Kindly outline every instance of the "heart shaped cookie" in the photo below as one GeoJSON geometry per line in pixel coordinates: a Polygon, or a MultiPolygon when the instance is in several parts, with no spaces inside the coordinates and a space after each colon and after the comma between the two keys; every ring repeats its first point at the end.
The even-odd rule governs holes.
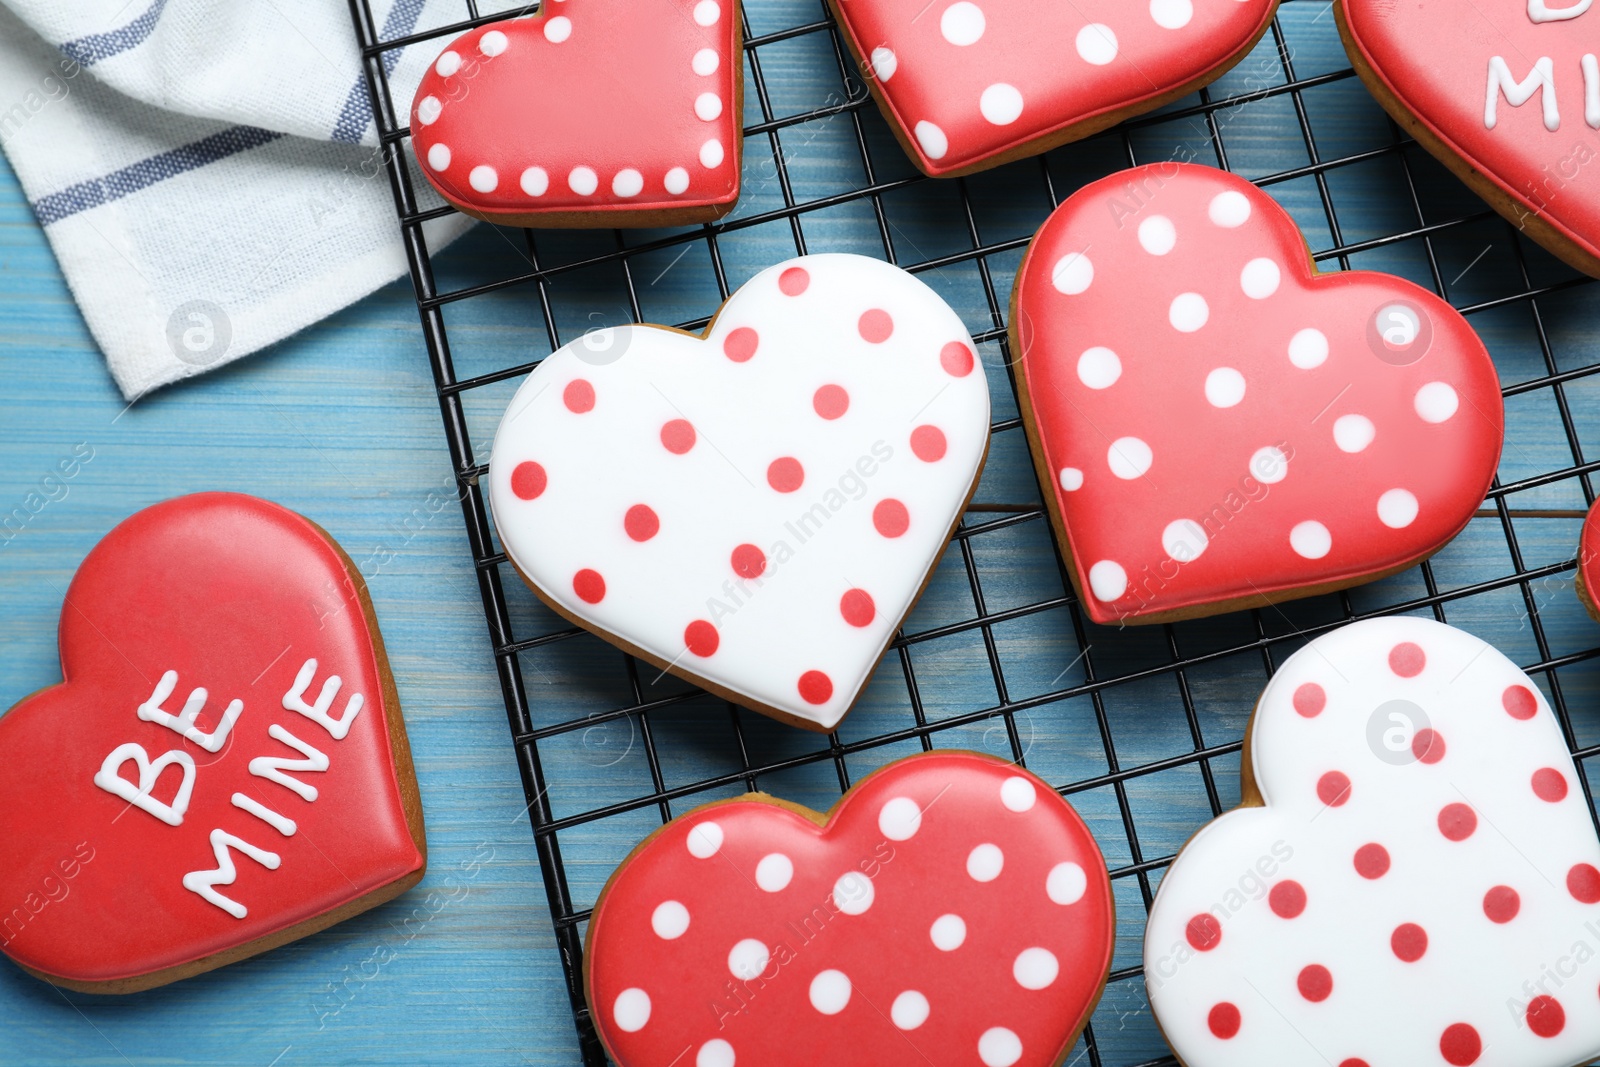
{"type": "Polygon", "coordinates": [[[984,0],[828,0],[887,120],[917,167],[931,176],[957,176],[1043,152],[1180,98],[1218,78],[1247,54],[1270,24],[1277,0],[1229,0],[1225,3],[1184,0],[1079,0],[1071,5],[1039,0],[1000,3],[984,0]]]}
{"type": "Polygon", "coordinates": [[[1208,824],[1185,847],[1163,879],[1147,923],[1145,978],[1158,1023],[1186,1067],[1428,1064],[1568,1067],[1600,1056],[1600,851],[1587,798],[1557,720],[1533,682],[1498,651],[1462,631],[1426,619],[1394,618],[1354,623],[1317,639],[1285,661],[1260,698],[1247,740],[1243,807],[1208,824]]]}
{"type": "Polygon", "coordinates": [[[702,338],[659,327],[629,326],[593,332],[545,358],[514,395],[495,437],[489,476],[493,516],[506,553],[537,594],[556,611],[645,659],[741,704],[813,730],[831,730],[847,712],[928,577],[975,486],[987,445],[989,408],[986,378],[961,319],[926,285],[895,266],[855,255],[827,254],[797,258],[761,272],[733,294],[702,338]]]}
{"type": "Polygon", "coordinates": [[[1466,525],[1491,484],[1502,443],[1503,410],[1496,372],[1479,339],[1460,315],[1432,294],[1404,280],[1370,271],[1317,275],[1292,219],[1249,182],[1211,168],[1167,162],[1122,172],[1085,187],[1054,211],[1030,246],[1014,287],[1011,328],[1023,405],[1043,494],[1084,607],[1097,622],[1153,622],[1211,614],[1344,588],[1407,568],[1432,554],[1466,525]]]}
{"type": "Polygon", "coordinates": [[[1592,0],[1513,0],[1465,8],[1425,3],[1398,4],[1390,0],[1338,0],[1334,7],[1339,29],[1353,66],[1371,92],[1401,126],[1508,220],[1574,268],[1600,277],[1600,169],[1590,165],[1596,160],[1595,130],[1600,128],[1600,67],[1594,53],[1600,49],[1600,11],[1590,12],[1592,0]]]}
{"type": "Polygon", "coordinates": [[[1600,608],[1595,599],[1596,590],[1600,590],[1600,501],[1590,507],[1581,530],[1575,582],[1575,587],[1581,601],[1590,615],[1600,622],[1600,608]]]}
{"type": "Polygon", "coordinates": [[[413,102],[410,129],[420,169],[444,198],[466,213],[498,224],[535,227],[606,227],[675,225],[716,219],[733,208],[739,194],[743,78],[737,7],[725,0],[553,0],[535,16],[482,26],[452,41],[423,77],[413,102]]]}
{"type": "Polygon", "coordinates": [[[206,493],[157,504],[122,522],[86,557],[67,593],[59,632],[63,682],[29,697],[0,719],[0,855],[0,948],[30,973],[73,990],[130,993],[197,974],[305,936],[392,898],[422,878],[426,860],[422,815],[401,713],[366,590],[354,565],[318,526],[276,505],[238,494],[206,493]]]}
{"type": "Polygon", "coordinates": [[[1050,1067],[1063,1061],[1096,1004],[1108,973],[1115,928],[1109,880],[1100,852],[1078,814],[1045,783],[1014,766],[976,753],[936,752],[903,759],[865,778],[826,816],[759,795],[707,805],[673,821],[640,845],[615,873],[596,904],[587,933],[586,993],[599,1034],[619,1067],[845,1064],[969,1064],[987,1067],[1050,1067]]]}

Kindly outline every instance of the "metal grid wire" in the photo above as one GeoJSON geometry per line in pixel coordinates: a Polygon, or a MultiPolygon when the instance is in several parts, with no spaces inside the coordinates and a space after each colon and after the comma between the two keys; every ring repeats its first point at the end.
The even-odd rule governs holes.
{"type": "MultiPolygon", "coordinates": [[[[1578,523],[1593,497],[1583,438],[1585,400],[1568,396],[1600,368],[1563,302],[1597,295],[1460,188],[1375,108],[1356,135],[1333,127],[1348,120],[1316,102],[1316,91],[1351,81],[1325,0],[1287,0],[1252,57],[1256,80],[1230,77],[1177,104],[1046,156],[1002,169],[1043,185],[1049,208],[1084,182],[1125,166],[1176,155],[1160,131],[1178,123],[1203,130],[1198,161],[1238,170],[1300,209],[1296,214],[1324,270],[1396,263],[1462,309],[1489,340],[1506,384],[1509,435],[1536,423],[1543,443],[1512,449],[1467,535],[1477,567],[1434,561],[1377,586],[1215,620],[1122,631],[1094,627],[1081,615],[1036,493],[1024,503],[976,502],[965,516],[943,564],[963,572],[972,607],[965,617],[898,634],[874,682],[904,685],[906,703],[899,726],[864,736],[833,734],[811,751],[763,757],[758,717],[724,704],[708,721],[734,754],[729,773],[669,784],[657,736],[663,722],[702,694],[654,691],[631,658],[612,652],[623,700],[606,711],[566,719],[570,709],[529,696],[522,656],[582,634],[564,624],[532,637],[515,632],[517,576],[496,544],[478,479],[486,472],[468,425],[473,394],[524,376],[537,361],[458,376],[446,326],[445,309],[516,286],[540,310],[552,349],[561,342],[562,276],[598,265],[621,271],[633,320],[644,321],[635,274],[644,256],[704,245],[721,300],[731,291],[726,251],[756,226],[788,226],[796,253],[808,251],[808,225],[849,204],[857,238],[912,272],[975,268],[990,324],[973,338],[1010,369],[1005,329],[1010,275],[1043,211],[1003,239],[986,241],[984,177],[932,183],[954,191],[937,227],[953,251],[916,257],[887,204],[901,191],[930,184],[899,159],[826,9],[770,33],[748,32],[760,0],[743,9],[747,94],[760,120],[746,127],[746,176],[765,166],[782,204],[700,227],[646,233],[640,242],[618,231],[608,249],[547,267],[549,235],[502,230],[524,249],[513,270],[454,289],[441,289],[421,226],[451,209],[422,206],[403,117],[410,102],[392,100],[387,77],[398,48],[417,43],[429,51],[460,32],[503,16],[465,0],[462,21],[394,39],[381,39],[368,0],[350,0],[399,217],[468,535],[584,1063],[605,1064],[582,994],[582,933],[589,914],[570,883],[559,834],[632,814],[663,819],[781,772],[832,765],[841,791],[852,781],[846,757],[882,748],[958,745],[978,727],[1014,760],[1029,760],[1035,710],[1088,702],[1086,742],[1104,752],[1097,773],[1053,772],[1059,790],[1081,807],[1102,796],[1106,818],[1090,821],[1107,856],[1120,907],[1119,949],[1101,1006],[1068,1063],[1172,1063],[1149,1020],[1137,949],[1155,885],[1187,833],[1233,804],[1244,717],[1266,675],[1303,641],[1356,618],[1406,612],[1510,634],[1508,651],[1541,683],[1556,710],[1587,786],[1583,761],[1600,753],[1600,727],[1573,693],[1600,694],[1600,674],[1580,670],[1600,653],[1570,591],[1578,523]],[[623,723],[641,739],[651,785],[645,794],[558,812],[541,747],[607,723],[623,723]],[[965,668],[993,687],[996,700],[949,714],[929,712],[929,685],[918,687],[918,650],[957,635],[974,643],[965,668]],[[790,112],[777,106],[763,54],[798,40],[812,40],[835,63],[843,93],[790,112]],[[826,150],[859,153],[856,187],[803,199],[783,137],[837,119],[849,132],[826,150]],[[1083,650],[1067,671],[1024,696],[1003,632],[1008,624],[1052,614],[1062,617],[1061,638],[1083,650]],[[1053,596],[995,601],[984,560],[1017,549],[1008,537],[1026,526],[1060,580],[1053,596]],[[1182,707],[1180,750],[1152,753],[1118,726],[1119,697],[1160,682],[1182,707]],[[1152,818],[1142,784],[1178,772],[1194,807],[1175,829],[1152,818]],[[1303,165],[1260,167],[1260,123],[1233,123],[1251,106],[1271,106],[1269,137],[1304,154],[1303,165]],[[1347,192],[1343,177],[1373,166],[1382,171],[1376,194],[1347,192]],[[1320,42],[1323,62],[1297,72],[1297,38],[1320,42]],[[1243,712],[1219,718],[1213,706],[1228,700],[1243,712]],[[1489,288],[1458,284],[1473,271],[1489,288]],[[1132,1017],[1141,1036],[1118,1038],[1132,1017]]],[[[1026,449],[1018,417],[997,418],[991,442],[1026,449]]],[[[675,325],[698,332],[720,301],[707,301],[705,316],[675,325]]]]}

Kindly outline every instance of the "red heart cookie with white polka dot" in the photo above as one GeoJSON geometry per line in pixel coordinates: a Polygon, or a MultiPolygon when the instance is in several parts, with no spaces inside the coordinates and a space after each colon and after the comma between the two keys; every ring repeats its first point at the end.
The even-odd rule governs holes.
{"type": "Polygon", "coordinates": [[[1246,55],[1270,24],[1277,0],[1081,0],[1068,4],[1036,0],[831,0],[830,4],[885,116],[916,165],[930,176],[954,176],[992,167],[1081,138],[1182,97],[1215,80],[1246,55]]]}
{"type": "Polygon", "coordinates": [[[739,195],[743,79],[737,8],[727,0],[550,0],[536,16],[489,24],[455,39],[429,69],[419,85],[411,113],[411,135],[421,170],[444,198],[468,214],[499,224],[536,227],[660,226],[712,220],[732,209],[739,195]]]}
{"type": "Polygon", "coordinates": [[[1245,806],[1212,822],[1191,839],[1163,879],[1148,920],[1144,962],[1151,1004],[1164,1034],[1186,1067],[1380,1067],[1384,1064],[1569,1067],[1600,1056],[1600,841],[1560,725],[1534,683],[1498,651],[1465,632],[1426,619],[1392,618],[1353,623],[1317,639],[1285,661],[1262,695],[1249,732],[1244,777],[1245,806]]]}
{"type": "Polygon", "coordinates": [[[1413,566],[1448,542],[1473,517],[1494,477],[1503,435],[1503,410],[1496,370],[1468,322],[1435,295],[1397,277],[1362,271],[1318,275],[1293,220],[1265,193],[1233,175],[1202,166],[1168,163],[1128,170],[1087,186],[1052,213],[1030,247],[1014,287],[1011,335],[1040,485],[1085,609],[1096,622],[1155,622],[1222,612],[1345,588],[1413,566]]]}
{"type": "Polygon", "coordinates": [[[810,729],[832,730],[848,711],[937,562],[975,484],[987,446],[989,407],[986,379],[962,320],[929,287],[899,268],[858,255],[805,256],[762,271],[732,295],[702,338],[659,327],[629,326],[590,333],[546,358],[515,394],[496,434],[489,475],[494,521],[507,554],[538,595],[556,611],[650,661],[741,704],[810,729]]]}
{"type": "Polygon", "coordinates": [[[1040,780],[1012,765],[970,752],[938,752],[902,759],[863,780],[826,816],[759,795],[707,805],[674,820],[636,849],[612,877],[594,910],[587,936],[586,993],[599,1034],[619,1067],[801,1067],[814,1064],[969,1064],[973,1067],[1051,1067],[1062,1062],[1100,997],[1110,963],[1115,927],[1109,879],[1094,839],[1071,806],[1040,780]]]}

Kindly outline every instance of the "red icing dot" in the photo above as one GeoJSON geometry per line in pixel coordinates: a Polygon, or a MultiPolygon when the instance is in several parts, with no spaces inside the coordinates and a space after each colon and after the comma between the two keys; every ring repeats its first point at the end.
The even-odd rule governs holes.
{"type": "Polygon", "coordinates": [[[1296,710],[1302,717],[1309,718],[1315,717],[1323,711],[1326,705],[1326,694],[1322,686],[1316,683],[1304,683],[1297,688],[1293,696],[1293,704],[1296,710]]]}
{"type": "Polygon", "coordinates": [[[1556,1036],[1563,1030],[1565,1023],[1565,1012],[1559,1002],[1553,997],[1546,995],[1535,996],[1529,1003],[1525,1015],[1529,1029],[1538,1036],[1548,1038],[1556,1036]]]}
{"type": "Polygon", "coordinates": [[[1306,1000],[1316,1003],[1323,1001],[1331,994],[1333,983],[1331,974],[1326,967],[1319,964],[1311,964],[1302,969],[1298,975],[1297,984],[1300,993],[1306,1000]]]}
{"type": "Polygon", "coordinates": [[[1492,888],[1485,894],[1483,901],[1483,909],[1486,916],[1492,921],[1498,924],[1504,924],[1515,918],[1520,909],[1520,895],[1509,886],[1500,885],[1492,888]]]}
{"type": "Polygon", "coordinates": [[[827,420],[837,419],[846,413],[849,406],[849,396],[845,389],[835,384],[828,384],[819,388],[813,396],[813,408],[819,416],[827,420]]]}
{"type": "Polygon", "coordinates": [[[1600,902],[1600,871],[1588,863],[1579,863],[1570,868],[1566,880],[1568,891],[1579,902],[1589,904],[1600,902]]]}
{"type": "Polygon", "coordinates": [[[1415,758],[1425,764],[1435,764],[1444,758],[1446,750],[1445,743],[1440,733],[1429,728],[1424,728],[1415,734],[1412,744],[1412,751],[1415,758]]]}
{"type": "Polygon", "coordinates": [[[1396,645],[1389,653],[1388,662],[1392,671],[1399,676],[1409,678],[1420,674],[1426,663],[1426,656],[1420,646],[1412,642],[1403,642],[1396,645]]]}
{"type": "Polygon", "coordinates": [[[629,508],[625,515],[624,526],[629,537],[637,542],[647,541],[656,535],[660,527],[659,517],[648,505],[638,504],[629,508]]]}
{"type": "Polygon", "coordinates": [[[941,366],[946,372],[955,377],[963,377],[972,372],[976,359],[971,349],[964,342],[952,341],[943,346],[940,355],[941,366]]]}
{"type": "Polygon", "coordinates": [[[812,670],[803,673],[798,682],[798,689],[802,698],[810,704],[819,705],[828,701],[833,693],[833,684],[827,675],[820,671],[812,670]]]}
{"type": "Polygon", "coordinates": [[[910,445],[915,456],[925,462],[935,462],[943,458],[947,451],[947,441],[945,435],[939,428],[932,425],[921,425],[914,429],[910,437],[910,445]]]}
{"type": "Polygon", "coordinates": [[[782,493],[794,492],[800,488],[804,480],[803,468],[797,459],[790,457],[781,457],[770,464],[767,473],[767,479],[770,486],[775,490],[782,493]]]}
{"type": "Polygon", "coordinates": [[[840,603],[840,611],[845,621],[852,626],[864,627],[870,624],[875,617],[875,604],[871,596],[864,589],[852,588],[843,594],[840,603]]]}
{"type": "Polygon", "coordinates": [[[880,501],[875,507],[873,513],[873,521],[875,529],[883,536],[893,538],[903,535],[909,527],[909,514],[904,504],[892,498],[880,501]]]}
{"type": "Polygon", "coordinates": [[[605,595],[606,586],[603,578],[596,570],[586,568],[578,571],[575,575],[573,581],[574,592],[581,599],[590,604],[599,603],[605,595]]]}
{"type": "Polygon", "coordinates": [[[1446,1061],[1454,1067],[1467,1067],[1477,1061],[1482,1052],[1482,1044],[1478,1033],[1471,1025],[1463,1023],[1455,1023],[1446,1028],[1440,1039],[1439,1045],[1441,1054],[1446,1061]]]}
{"type": "Polygon", "coordinates": [[[1358,874],[1364,878],[1371,880],[1382,877],[1390,869],[1391,859],[1387,850],[1382,844],[1369,843],[1358,848],[1354,856],[1354,866],[1358,874]]]}
{"type": "Polygon", "coordinates": [[[1200,913],[1191,918],[1186,927],[1186,937],[1190,945],[1198,951],[1210,951],[1220,943],[1222,932],[1220,922],[1210,913],[1200,913]]]}
{"type": "Polygon", "coordinates": [[[1471,836],[1475,831],[1477,824],[1477,816],[1471,807],[1463,803],[1456,802],[1447,805],[1440,810],[1437,819],[1437,824],[1441,834],[1451,841],[1461,841],[1471,836]]]}
{"type": "Polygon", "coordinates": [[[566,407],[571,411],[578,414],[587,413],[595,407],[595,392],[591,383],[584,379],[575,379],[568,383],[563,392],[563,399],[566,407]]]}
{"type": "Polygon", "coordinates": [[[1352,1057],[1344,1060],[1339,1063],[1338,1067],[1371,1067],[1366,1060],[1352,1057]]]}
{"type": "Polygon", "coordinates": [[[730,332],[725,338],[723,347],[726,357],[737,363],[745,362],[753,357],[759,344],[759,336],[754,329],[747,327],[738,327],[730,332]]]}
{"type": "Polygon", "coordinates": [[[720,636],[713,624],[706,620],[695,620],[686,627],[684,634],[685,645],[692,654],[699,657],[709,657],[717,651],[720,643],[720,636]]]}
{"type": "Polygon", "coordinates": [[[1269,894],[1269,903],[1274,913],[1288,920],[1298,916],[1304,911],[1306,904],[1306,892],[1299,882],[1292,880],[1285,880],[1273,886],[1269,894]]]}
{"type": "Polygon", "coordinates": [[[1405,923],[1396,927],[1391,936],[1391,948],[1395,956],[1403,962],[1415,962],[1425,954],[1428,944],[1428,937],[1425,930],[1420,925],[1413,923],[1405,923]]]}
{"type": "Polygon", "coordinates": [[[1332,807],[1340,807],[1349,800],[1352,785],[1344,773],[1337,771],[1329,771],[1320,777],[1317,784],[1318,798],[1325,804],[1332,807]]]}
{"type": "Polygon", "coordinates": [[[1568,785],[1563,775],[1556,769],[1547,767],[1537,770],[1532,777],[1532,789],[1541,800],[1554,803],[1564,799],[1568,791],[1568,785]]]}
{"type": "Polygon", "coordinates": [[[1514,684],[1506,688],[1502,695],[1502,704],[1507,713],[1518,720],[1526,720],[1533,717],[1537,709],[1535,694],[1526,685],[1514,684]]]}
{"type": "Polygon", "coordinates": [[[660,432],[660,438],[663,445],[669,452],[681,455],[691,450],[696,442],[696,433],[691,423],[683,419],[674,419],[664,424],[660,432]]]}
{"type": "Polygon", "coordinates": [[[736,546],[731,555],[732,568],[739,577],[752,580],[762,575],[766,568],[766,558],[762,550],[752,544],[747,543],[736,546]]]}
{"type": "Polygon", "coordinates": [[[874,308],[863,313],[858,322],[858,329],[863,339],[875,344],[888,340],[894,330],[893,321],[886,311],[874,308]]]}
{"type": "Polygon", "coordinates": [[[1212,1007],[1208,1015],[1208,1025],[1211,1031],[1216,1037],[1226,1040],[1235,1037],[1241,1028],[1241,1016],[1238,1008],[1230,1002],[1220,1002],[1212,1007]]]}
{"type": "Polygon", "coordinates": [[[546,489],[548,480],[546,471],[538,462],[526,461],[519,464],[514,468],[511,479],[511,487],[514,494],[522,500],[531,500],[538,498],[546,489]]]}
{"type": "Polygon", "coordinates": [[[788,296],[794,297],[803,294],[809,286],[810,278],[805,268],[796,266],[784,270],[780,275],[778,284],[781,292],[788,296]]]}

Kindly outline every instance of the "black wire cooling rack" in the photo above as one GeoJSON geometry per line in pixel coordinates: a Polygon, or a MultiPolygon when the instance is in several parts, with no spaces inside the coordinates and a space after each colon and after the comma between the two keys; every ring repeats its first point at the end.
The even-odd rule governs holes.
{"type": "Polygon", "coordinates": [[[461,22],[382,40],[368,0],[351,1],[463,512],[584,1064],[605,1063],[582,996],[583,929],[594,894],[615,863],[656,824],[700,802],[758,787],[823,806],[867,769],[922,747],[987,748],[1023,762],[1058,787],[1085,814],[1107,856],[1119,907],[1118,947],[1107,991],[1069,1064],[1173,1063],[1149,1015],[1139,963],[1145,915],[1162,872],[1189,833],[1236,802],[1241,740],[1251,705],[1274,666],[1309,638],[1352,619],[1386,613],[1424,614],[1473,630],[1525,666],[1552,700],[1587,786],[1585,761],[1600,753],[1600,636],[1571,591],[1575,549],[1600,443],[1600,291],[1528,243],[1416,147],[1377,109],[1347,66],[1326,0],[1287,0],[1256,51],[1210,89],[1076,145],[964,180],[932,181],[915,174],[880,120],[821,0],[749,0],[743,7],[746,83],[745,203],[722,222],[682,230],[570,235],[500,230],[517,255],[474,259],[466,284],[441,287],[422,224],[447,214],[416,177],[403,121],[410,101],[391,99],[388,77],[399,48],[416,43],[431,52],[447,38],[497,17],[464,0],[461,22]],[[788,255],[826,249],[867,251],[919,273],[961,309],[991,371],[996,413],[985,479],[929,589],[841,732],[821,738],[780,727],[668,679],[538,609],[497,545],[478,480],[507,389],[537,362],[453,351],[445,320],[470,321],[472,303],[514,290],[536,316],[521,343],[548,352],[589,326],[575,279],[606,270],[630,319],[647,322],[647,276],[695,251],[706,285],[678,326],[698,331],[739,280],[788,255]],[[1263,185],[1296,216],[1322,269],[1384,268],[1431,287],[1470,316],[1495,356],[1506,394],[1508,438],[1498,480],[1468,530],[1429,563],[1369,587],[1219,619],[1118,631],[1094,626],[1079,612],[1042,510],[1012,396],[1005,326],[1010,283],[1028,238],[1054,205],[1084,183],[1126,166],[1174,157],[1230,168],[1263,185]],[[586,664],[591,681],[574,683],[542,654],[586,664]],[[572,749],[596,739],[623,755],[574,761],[572,749]]]}

